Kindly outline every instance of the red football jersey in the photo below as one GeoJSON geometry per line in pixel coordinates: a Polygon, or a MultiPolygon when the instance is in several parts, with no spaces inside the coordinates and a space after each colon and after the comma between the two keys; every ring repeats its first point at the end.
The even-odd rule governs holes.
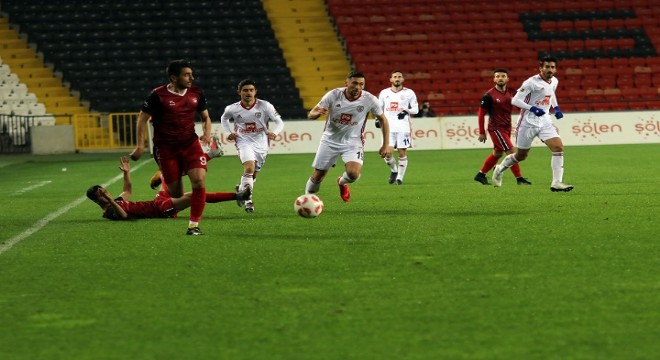
{"type": "MultiPolygon", "coordinates": [[[[121,197],[117,197],[115,201],[127,214],[129,219],[154,218],[172,218],[177,216],[177,212],[168,193],[164,191],[160,191],[154,200],[150,201],[142,201],[134,202],[125,200],[121,197]]],[[[103,212],[103,217],[112,220],[123,220],[114,210],[111,205],[103,212]]]]}
{"type": "Polygon", "coordinates": [[[207,101],[202,90],[197,85],[193,85],[182,94],[178,94],[169,90],[166,84],[153,90],[144,103],[142,107],[142,111],[151,115],[154,129],[153,143],[160,148],[187,148],[198,138],[194,125],[196,113],[201,112],[207,109],[207,101]]]}
{"type": "Polygon", "coordinates": [[[503,92],[500,91],[493,87],[484,94],[480,106],[488,111],[488,131],[493,131],[498,129],[511,130],[511,115],[513,107],[511,101],[516,92],[515,90],[508,88],[503,92]]]}

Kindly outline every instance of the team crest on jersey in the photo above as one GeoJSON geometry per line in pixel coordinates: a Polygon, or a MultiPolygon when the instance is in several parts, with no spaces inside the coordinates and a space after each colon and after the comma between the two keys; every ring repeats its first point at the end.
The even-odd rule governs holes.
{"type": "Polygon", "coordinates": [[[168,104],[170,105],[168,106],[176,106],[176,103],[174,101],[170,100],[168,104]]]}
{"type": "Polygon", "coordinates": [[[364,106],[358,106],[357,109],[358,112],[363,112],[364,110],[364,106]]]}
{"type": "Polygon", "coordinates": [[[261,112],[256,112],[255,115],[256,118],[261,118],[262,114],[261,112]]]}

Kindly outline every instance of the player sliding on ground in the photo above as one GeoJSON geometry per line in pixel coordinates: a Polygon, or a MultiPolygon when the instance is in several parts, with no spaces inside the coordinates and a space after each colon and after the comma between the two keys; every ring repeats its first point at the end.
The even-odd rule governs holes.
{"type": "MultiPolygon", "coordinates": [[[[178,212],[191,206],[191,192],[184,193],[183,196],[176,198],[170,197],[164,184],[153,201],[129,201],[132,191],[132,183],[130,175],[130,165],[127,157],[121,157],[119,169],[123,172],[123,185],[122,192],[118,197],[114,198],[106,189],[99,185],[94,185],[87,190],[87,197],[98,205],[103,211],[103,217],[112,220],[125,220],[145,218],[172,218],[176,217],[178,212]]],[[[206,193],[205,201],[208,203],[213,203],[236,200],[244,200],[249,199],[250,195],[249,188],[246,191],[237,193],[229,192],[212,192],[206,193]]]]}

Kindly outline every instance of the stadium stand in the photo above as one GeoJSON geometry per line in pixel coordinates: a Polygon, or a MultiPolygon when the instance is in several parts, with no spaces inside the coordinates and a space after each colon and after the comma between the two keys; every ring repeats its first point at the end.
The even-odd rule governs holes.
{"type": "Polygon", "coordinates": [[[516,86],[538,70],[537,58],[542,54],[552,54],[559,59],[559,85],[558,96],[565,111],[659,109],[660,61],[657,51],[660,45],[660,7],[655,0],[616,1],[612,0],[558,0],[544,5],[542,11],[533,3],[525,1],[492,2],[482,1],[364,0],[327,0],[328,9],[355,67],[377,81],[368,81],[374,89],[388,87],[389,71],[399,68],[408,74],[405,84],[416,91],[419,100],[429,99],[436,113],[444,115],[475,114],[483,91],[492,85],[492,69],[498,67],[509,68],[512,86],[516,86]]]}
{"type": "Polygon", "coordinates": [[[198,84],[203,88],[209,101],[209,108],[218,120],[225,106],[238,100],[235,87],[240,80],[250,77],[257,82],[260,96],[272,102],[284,118],[305,118],[305,112],[301,100],[260,0],[223,0],[188,3],[172,0],[155,1],[135,0],[114,0],[53,2],[48,0],[2,0],[2,11],[8,13],[10,22],[19,26],[21,30],[43,55],[46,62],[51,63],[82,99],[89,102],[92,110],[103,112],[137,112],[150,90],[166,82],[165,67],[168,61],[177,58],[187,58],[193,63],[198,84]]]}

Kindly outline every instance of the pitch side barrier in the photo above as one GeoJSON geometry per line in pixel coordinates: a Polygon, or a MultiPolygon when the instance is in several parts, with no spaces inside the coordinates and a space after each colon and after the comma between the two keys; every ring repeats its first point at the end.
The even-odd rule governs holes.
{"type": "MultiPolygon", "coordinates": [[[[554,121],[564,144],[568,146],[585,145],[660,143],[660,111],[626,111],[624,112],[609,112],[565,114],[563,119],[554,121]]],[[[476,116],[453,116],[430,118],[414,118],[412,121],[414,150],[460,149],[487,148],[493,147],[489,141],[485,144],[478,142],[479,133],[477,117],[476,116]]],[[[284,129],[275,140],[271,141],[270,154],[287,153],[314,153],[317,149],[325,121],[296,120],[294,121],[285,121],[284,129]]],[[[366,151],[377,151],[381,144],[381,131],[375,127],[373,120],[369,120],[365,130],[366,151]]],[[[213,123],[211,132],[219,134],[226,155],[236,155],[234,143],[227,140],[220,123],[213,123]]],[[[544,146],[537,138],[532,146],[544,146]]],[[[202,125],[197,124],[197,133],[202,134],[202,125]]],[[[514,114],[514,124],[518,115],[514,114]]]]}

